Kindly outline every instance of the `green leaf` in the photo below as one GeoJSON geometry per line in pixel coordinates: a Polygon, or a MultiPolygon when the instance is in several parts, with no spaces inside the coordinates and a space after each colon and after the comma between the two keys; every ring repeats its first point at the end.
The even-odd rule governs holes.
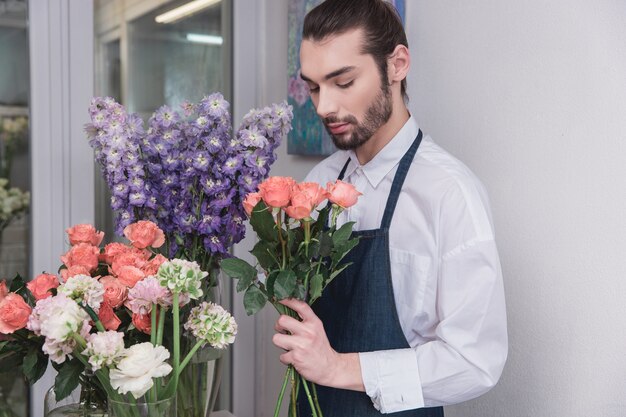
{"type": "Polygon", "coordinates": [[[23,371],[25,376],[28,380],[31,385],[41,378],[45,372],[48,364],[48,358],[38,347],[32,346],[24,358],[23,365],[23,371]]]}
{"type": "Polygon", "coordinates": [[[244,260],[237,258],[229,258],[221,261],[220,268],[231,278],[239,279],[238,288],[238,292],[240,288],[245,289],[257,278],[257,270],[244,260]]]}
{"type": "Polygon", "coordinates": [[[355,222],[347,222],[332,234],[332,240],[335,245],[341,245],[349,239],[352,232],[352,228],[355,222]]]}
{"type": "Polygon", "coordinates": [[[248,316],[254,314],[263,308],[267,300],[266,295],[256,286],[252,284],[247,290],[244,296],[244,307],[248,316]]]}
{"type": "Polygon", "coordinates": [[[326,233],[322,233],[320,236],[320,241],[319,256],[324,257],[326,257],[330,255],[333,248],[333,241],[330,236],[326,233]]]}
{"type": "Polygon", "coordinates": [[[323,277],[321,274],[317,274],[312,277],[312,278],[310,282],[310,299],[309,303],[312,304],[316,299],[320,297],[322,293],[323,277]]]}
{"type": "Polygon", "coordinates": [[[79,377],[84,370],[84,366],[77,357],[63,363],[55,379],[54,389],[56,401],[59,401],[71,394],[71,392],[79,385],[79,377]]]}
{"type": "Polygon", "coordinates": [[[337,276],[349,266],[353,264],[354,263],[350,262],[343,265],[339,268],[335,270],[331,273],[329,278],[325,285],[327,285],[337,276]]]}
{"type": "Polygon", "coordinates": [[[296,274],[290,270],[285,271],[281,271],[278,275],[274,284],[274,293],[277,299],[280,300],[291,297],[296,285],[296,274]]]}
{"type": "Polygon", "coordinates": [[[270,273],[266,280],[266,286],[268,297],[272,298],[275,296],[274,291],[274,284],[279,272],[281,271],[277,270],[276,270],[271,272],[270,273]]]}
{"type": "Polygon", "coordinates": [[[306,298],[306,289],[303,283],[298,282],[295,289],[294,296],[296,298],[304,301],[306,298]]]}
{"type": "Polygon", "coordinates": [[[325,205],[319,212],[316,220],[313,225],[311,232],[313,236],[319,233],[324,231],[328,223],[328,219],[331,208],[325,205]]]}
{"type": "Polygon", "coordinates": [[[17,349],[15,350],[9,350],[5,351],[0,354],[0,372],[8,372],[12,371],[16,368],[22,364],[24,358],[23,354],[24,353],[17,349]]]}
{"type": "Polygon", "coordinates": [[[260,238],[260,240],[264,240],[270,242],[277,242],[278,238],[277,229],[274,217],[271,212],[271,208],[267,207],[263,201],[260,201],[253,209],[251,214],[250,223],[254,230],[260,238]]]}
{"type": "Polygon", "coordinates": [[[256,258],[260,265],[264,270],[268,270],[277,264],[274,253],[275,255],[278,250],[278,244],[260,240],[254,247],[250,252],[256,258]]]}
{"type": "Polygon", "coordinates": [[[22,277],[18,274],[13,278],[13,279],[10,286],[9,292],[17,292],[24,288],[25,287],[25,283],[22,277]]]}
{"type": "Polygon", "coordinates": [[[358,244],[359,240],[357,239],[351,239],[334,248],[332,256],[332,268],[334,269],[345,256],[358,244]]]}

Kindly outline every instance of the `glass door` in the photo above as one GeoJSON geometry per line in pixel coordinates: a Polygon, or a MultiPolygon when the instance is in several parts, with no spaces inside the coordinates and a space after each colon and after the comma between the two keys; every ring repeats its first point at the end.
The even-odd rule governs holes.
{"type": "MultiPolygon", "coordinates": [[[[138,113],[146,122],[155,110],[165,104],[178,110],[184,101],[197,102],[213,92],[221,92],[228,101],[232,103],[232,0],[139,0],[132,2],[121,0],[94,0],[96,52],[96,95],[113,97],[126,107],[129,112],[138,113]]],[[[100,175],[98,166],[96,176],[96,228],[105,231],[105,236],[114,236],[113,214],[109,205],[110,195],[100,175]]],[[[230,360],[228,353],[223,369],[221,387],[216,409],[231,409],[230,370],[230,360]]],[[[221,298],[223,307],[231,310],[231,297],[229,286],[223,285],[221,298]]]]}
{"type": "MultiPolygon", "coordinates": [[[[29,141],[29,108],[30,82],[27,7],[26,0],[0,0],[0,280],[5,281],[8,287],[14,277],[19,274],[26,279],[30,278],[29,264],[30,242],[30,218],[28,212],[31,186],[29,141]]],[[[16,372],[10,365],[0,360],[0,414],[11,416],[28,416],[28,387],[22,378],[16,378],[16,372]]]]}

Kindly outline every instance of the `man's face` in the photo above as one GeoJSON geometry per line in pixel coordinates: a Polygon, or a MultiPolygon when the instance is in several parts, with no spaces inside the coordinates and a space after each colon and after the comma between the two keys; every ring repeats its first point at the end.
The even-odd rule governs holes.
{"type": "Polygon", "coordinates": [[[331,36],[319,42],[303,40],[300,54],[302,79],[306,81],[309,87],[313,104],[338,149],[356,149],[370,139],[375,132],[389,120],[392,112],[392,101],[386,75],[382,77],[374,58],[370,55],[360,54],[363,37],[362,30],[353,30],[343,34],[331,36]]]}

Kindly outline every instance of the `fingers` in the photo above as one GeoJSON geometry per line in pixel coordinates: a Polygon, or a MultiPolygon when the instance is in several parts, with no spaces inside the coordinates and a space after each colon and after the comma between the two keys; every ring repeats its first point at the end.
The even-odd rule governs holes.
{"type": "Polygon", "coordinates": [[[300,300],[294,299],[285,299],[280,301],[280,303],[290,308],[296,312],[301,317],[303,321],[309,320],[313,320],[317,319],[317,317],[309,305],[305,302],[300,300]]]}
{"type": "Polygon", "coordinates": [[[289,316],[281,315],[277,320],[275,326],[275,331],[282,333],[288,332],[292,334],[299,333],[299,330],[303,328],[304,325],[298,320],[289,316]]]}

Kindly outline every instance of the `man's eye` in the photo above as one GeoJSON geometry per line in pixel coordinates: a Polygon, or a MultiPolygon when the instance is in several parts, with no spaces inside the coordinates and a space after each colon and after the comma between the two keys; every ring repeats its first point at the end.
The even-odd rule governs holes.
{"type": "Polygon", "coordinates": [[[354,80],[353,80],[349,82],[344,84],[337,84],[338,87],[344,89],[349,88],[354,82],[354,80]]]}

